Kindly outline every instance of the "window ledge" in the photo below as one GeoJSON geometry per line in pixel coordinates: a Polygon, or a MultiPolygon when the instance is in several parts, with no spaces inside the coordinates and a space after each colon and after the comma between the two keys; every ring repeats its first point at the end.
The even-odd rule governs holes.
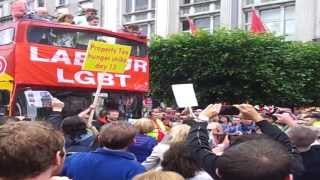
{"type": "Polygon", "coordinates": [[[90,0],[78,0],[78,3],[81,3],[79,4],[87,2],[93,2],[90,0]]]}
{"type": "Polygon", "coordinates": [[[204,15],[212,15],[213,13],[213,15],[221,13],[220,12],[220,10],[216,10],[214,11],[210,11],[197,13],[187,14],[181,15],[180,18],[183,18],[190,17],[190,18],[199,16],[204,15]]]}
{"type": "Polygon", "coordinates": [[[255,4],[244,5],[243,8],[249,8],[256,7],[260,7],[272,5],[279,5],[287,3],[289,4],[290,3],[295,4],[295,0],[279,0],[281,1],[267,2],[263,3],[255,4]]]}
{"type": "Polygon", "coordinates": [[[59,4],[61,5],[56,5],[56,9],[62,8],[68,5],[69,4],[59,4]]]}
{"type": "Polygon", "coordinates": [[[155,9],[148,9],[146,10],[135,11],[133,12],[125,13],[122,15],[132,15],[140,13],[146,13],[155,11],[155,9]]]}
{"type": "Polygon", "coordinates": [[[124,25],[134,24],[138,24],[149,23],[154,21],[154,19],[149,19],[145,20],[133,21],[124,23],[124,25]]]}
{"type": "Polygon", "coordinates": [[[201,2],[186,4],[181,4],[180,7],[190,7],[195,5],[210,4],[214,2],[217,2],[219,0],[211,0],[209,1],[201,2]]]}

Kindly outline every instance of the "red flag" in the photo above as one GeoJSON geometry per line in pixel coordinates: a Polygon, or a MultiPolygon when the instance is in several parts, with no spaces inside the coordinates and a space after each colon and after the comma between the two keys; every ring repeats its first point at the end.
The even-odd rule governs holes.
{"type": "Polygon", "coordinates": [[[263,23],[260,17],[257,13],[255,9],[252,10],[251,26],[251,32],[258,33],[262,33],[266,32],[266,28],[265,28],[263,23]]]}
{"type": "Polygon", "coordinates": [[[191,33],[194,34],[197,32],[197,28],[196,25],[195,25],[193,20],[188,17],[187,18],[189,24],[189,28],[191,33]]]}

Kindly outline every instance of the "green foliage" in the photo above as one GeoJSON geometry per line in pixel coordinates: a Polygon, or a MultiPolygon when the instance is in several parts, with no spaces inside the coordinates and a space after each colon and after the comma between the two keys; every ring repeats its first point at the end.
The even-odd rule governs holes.
{"type": "Polygon", "coordinates": [[[157,37],[153,38],[150,48],[152,93],[153,97],[165,101],[170,104],[174,101],[171,88],[171,84],[184,83],[194,83],[197,97],[201,105],[216,102],[227,101],[225,102],[236,103],[248,102],[256,104],[273,104],[281,106],[289,106],[320,105],[320,95],[318,91],[320,88],[320,52],[320,45],[315,43],[286,42],[282,38],[276,37],[271,34],[264,34],[257,35],[239,30],[220,30],[212,33],[202,31],[193,36],[189,33],[181,33],[165,38],[157,37]]]}

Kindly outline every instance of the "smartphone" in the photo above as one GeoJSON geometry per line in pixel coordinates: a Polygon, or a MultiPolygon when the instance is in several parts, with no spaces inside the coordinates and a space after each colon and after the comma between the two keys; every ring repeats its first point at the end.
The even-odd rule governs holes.
{"type": "Polygon", "coordinates": [[[219,115],[239,115],[240,113],[240,111],[237,107],[229,105],[223,105],[220,110],[219,115]]]}

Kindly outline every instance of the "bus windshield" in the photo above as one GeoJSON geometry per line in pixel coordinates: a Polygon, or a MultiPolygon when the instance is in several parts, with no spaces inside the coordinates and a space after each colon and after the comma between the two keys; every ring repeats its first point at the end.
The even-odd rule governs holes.
{"type": "Polygon", "coordinates": [[[138,42],[122,38],[117,38],[98,32],[72,29],[56,28],[48,27],[34,26],[29,28],[28,33],[28,42],[54,46],[60,47],[71,48],[86,50],[87,47],[90,40],[100,41],[112,44],[118,44],[130,46],[132,47],[131,56],[135,56],[142,57],[147,55],[147,48],[145,44],[138,42]]]}

